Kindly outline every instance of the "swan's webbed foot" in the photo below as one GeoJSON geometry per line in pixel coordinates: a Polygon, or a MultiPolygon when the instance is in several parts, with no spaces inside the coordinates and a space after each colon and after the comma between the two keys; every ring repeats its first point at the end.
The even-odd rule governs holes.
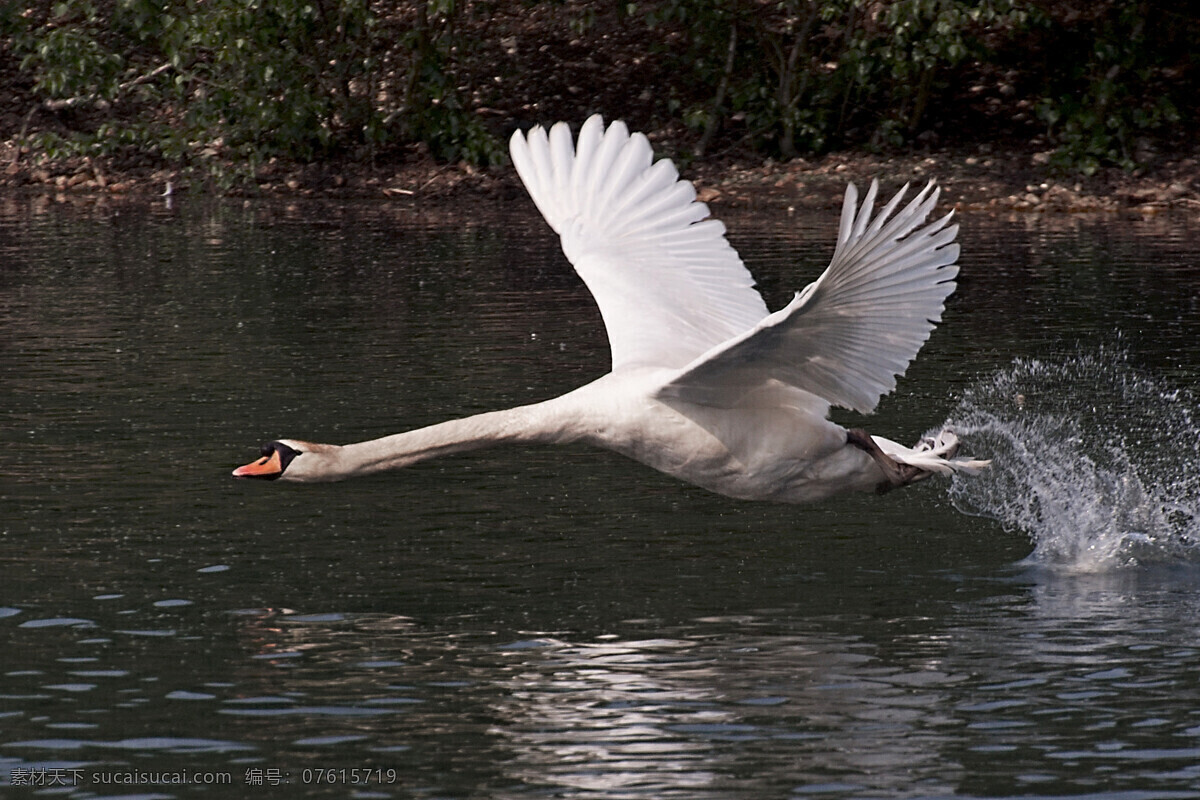
{"type": "Polygon", "coordinates": [[[946,460],[952,459],[956,456],[960,446],[958,439],[951,428],[945,428],[935,434],[931,432],[924,435],[913,449],[918,452],[938,451],[937,455],[946,460]]]}
{"type": "Polygon", "coordinates": [[[895,488],[902,487],[929,477],[932,473],[919,467],[900,462],[885,453],[868,433],[862,429],[852,429],[847,431],[847,443],[863,450],[874,459],[887,479],[876,486],[876,494],[884,494],[895,488]]]}

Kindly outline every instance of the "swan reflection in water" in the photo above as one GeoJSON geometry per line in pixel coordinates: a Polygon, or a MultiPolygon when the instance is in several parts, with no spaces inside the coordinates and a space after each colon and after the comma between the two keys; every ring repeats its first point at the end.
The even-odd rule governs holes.
{"type": "MultiPolygon", "coordinates": [[[[958,771],[939,760],[945,687],[962,678],[944,673],[934,658],[896,665],[860,636],[833,634],[817,623],[809,634],[755,633],[773,622],[753,617],[703,619],[688,624],[682,636],[639,639],[601,637],[579,642],[549,635],[505,641],[487,632],[454,634],[426,629],[409,619],[363,615],[269,616],[246,621],[260,651],[247,667],[273,683],[261,670],[273,660],[305,690],[290,712],[268,697],[261,710],[239,701],[237,714],[269,713],[271,725],[301,724],[306,710],[320,715],[323,735],[361,737],[368,751],[384,750],[403,769],[408,757],[433,785],[486,786],[489,797],[523,796],[532,787],[551,787],[557,796],[708,796],[747,786],[764,792],[839,783],[877,790],[904,790],[916,779],[926,789],[948,792],[958,771]],[[473,767],[453,774],[428,775],[430,765],[460,762],[473,767]],[[746,630],[744,635],[727,635],[732,625],[746,630]]],[[[242,682],[239,691],[257,694],[242,682]]]]}
{"type": "Polygon", "coordinates": [[[1200,626],[1200,595],[1192,574],[1047,575],[1035,570],[941,590],[921,606],[886,617],[870,611],[871,599],[847,615],[808,617],[794,610],[696,619],[672,625],[627,623],[627,635],[572,639],[561,634],[500,634],[490,630],[443,629],[406,618],[367,614],[265,615],[242,620],[255,651],[233,678],[232,696],[221,704],[249,725],[242,739],[315,736],[357,737],[364,756],[385,759],[435,787],[508,798],[546,790],[558,796],[779,796],[803,789],[902,796],[1019,794],[1024,776],[1041,775],[1043,795],[1098,787],[1179,789],[1200,779],[1194,708],[1200,707],[1200,678],[1194,669],[1200,626]]]}
{"type": "Polygon", "coordinates": [[[819,786],[904,791],[916,781],[927,791],[951,792],[929,731],[932,710],[940,704],[939,686],[953,679],[931,667],[909,672],[880,664],[869,645],[815,632],[812,636],[747,638],[732,649],[705,638],[574,643],[551,640],[542,645],[538,662],[526,661],[505,682],[499,713],[507,722],[495,730],[509,742],[513,757],[504,770],[509,777],[527,785],[553,786],[557,796],[726,796],[738,787],[768,794],[819,786]]]}

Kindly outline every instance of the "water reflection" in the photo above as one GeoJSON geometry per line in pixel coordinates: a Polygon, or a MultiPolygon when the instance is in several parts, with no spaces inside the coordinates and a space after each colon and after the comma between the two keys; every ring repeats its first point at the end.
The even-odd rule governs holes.
{"type": "Polygon", "coordinates": [[[515,797],[549,790],[560,796],[773,796],[794,792],[835,796],[1034,795],[1132,790],[1177,791],[1196,783],[1200,684],[1194,671],[1200,597],[1191,571],[1070,577],[1033,570],[997,577],[960,575],[929,590],[947,604],[899,617],[862,610],[835,616],[815,615],[802,606],[678,620],[609,620],[616,632],[589,636],[483,627],[479,615],[424,620],[380,613],[250,608],[219,611],[210,599],[199,609],[173,604],[137,608],[120,596],[95,600],[91,617],[47,617],[10,608],[0,620],[22,658],[6,657],[4,702],[11,711],[0,748],[8,768],[62,765],[110,768],[128,756],[162,768],[221,768],[326,767],[330,759],[383,765],[445,793],[515,797]]]}
{"type": "Polygon", "coordinates": [[[1155,570],[1148,573],[1066,576],[1038,571],[1027,573],[1034,583],[1013,595],[996,597],[992,603],[1005,609],[1002,626],[988,608],[977,612],[989,620],[986,635],[968,619],[953,635],[961,644],[960,658],[973,664],[981,676],[957,702],[968,728],[951,750],[968,769],[964,790],[974,794],[1093,792],[1107,796],[1123,792],[1186,793],[1200,777],[1200,731],[1194,711],[1200,701],[1200,683],[1192,666],[1197,655],[1195,611],[1200,596],[1195,589],[1195,573],[1190,569],[1181,574],[1155,570]]]}
{"type": "MultiPolygon", "coordinates": [[[[1195,571],[1180,561],[1082,577],[1016,566],[1033,547],[1023,532],[957,513],[934,483],[888,498],[863,497],[802,509],[733,503],[584,448],[501,450],[352,484],[281,491],[231,482],[226,475],[261,438],[301,433],[336,441],[377,435],[443,418],[550,397],[603,372],[608,358],[598,315],[531,208],[445,218],[410,207],[245,205],[103,206],[74,209],[0,198],[0,531],[6,565],[0,588],[0,781],[15,767],[63,766],[228,769],[240,783],[246,770],[375,765],[398,770],[403,784],[358,787],[385,796],[757,797],[768,796],[1195,796],[1200,735],[1195,571]]],[[[1025,357],[1080,352],[1121,329],[1128,361],[1170,385],[1195,382],[1199,275],[1194,220],[1115,223],[1108,219],[1024,217],[964,224],[964,278],[943,325],[871,426],[907,441],[952,411],[963,389],[1025,357]]],[[[725,215],[736,242],[776,308],[826,260],[836,221],[756,210],[725,215]]],[[[331,789],[291,785],[289,796],[331,796],[331,789]]],[[[98,786],[75,786],[65,796],[92,797],[98,786]]]]}
{"type": "MultiPolygon", "coordinates": [[[[500,711],[508,721],[501,729],[514,753],[508,774],[529,786],[549,785],[561,796],[710,796],[736,790],[735,775],[754,775],[754,791],[763,795],[798,789],[852,793],[865,790],[910,793],[948,790],[947,769],[934,761],[925,730],[930,721],[923,709],[936,700],[936,686],[951,678],[931,669],[909,672],[882,667],[864,644],[823,634],[761,638],[754,635],[716,645],[713,637],[697,630],[689,639],[586,643],[544,642],[536,662],[526,657],[505,687],[510,691],[500,711]]],[[[748,618],[744,623],[752,630],[764,621],[748,618]]]]}
{"type": "Polygon", "coordinates": [[[502,648],[517,655],[504,684],[504,700],[496,709],[503,722],[497,729],[514,753],[505,773],[525,785],[550,785],[569,796],[574,792],[665,794],[710,788],[718,779],[721,766],[710,761],[716,754],[688,733],[706,730],[712,735],[747,735],[749,729],[732,721],[730,713],[719,708],[714,688],[708,683],[713,667],[689,652],[694,643],[680,640],[614,641],[577,644],[545,639],[506,645],[502,648]],[[541,658],[533,662],[526,652],[535,648],[541,658]]]}
{"type": "MultiPolygon", "coordinates": [[[[960,609],[949,625],[880,636],[890,621],[866,619],[808,620],[809,632],[769,633],[802,617],[781,615],[699,619],[674,628],[675,638],[635,639],[608,636],[586,642],[545,635],[507,641],[499,634],[448,636],[405,621],[389,637],[384,670],[411,688],[407,701],[412,731],[448,735],[447,719],[488,720],[474,735],[485,738],[501,773],[489,780],[548,787],[565,796],[717,795],[734,789],[733,776],[755,774],[754,790],[767,793],[797,789],[906,796],[973,791],[983,774],[996,779],[1012,770],[989,761],[995,753],[1017,754],[1023,762],[1017,785],[1034,775],[1059,774],[1051,783],[1055,791],[1105,785],[1088,771],[1098,763],[1139,759],[1165,771],[1163,786],[1194,777],[1194,746],[1163,747],[1161,735],[1186,736],[1197,724],[1191,713],[1199,686],[1186,666],[1197,650],[1166,644],[1194,640],[1194,591],[1187,606],[1164,602],[1154,583],[1113,580],[1060,582],[1010,588],[960,609]],[[458,689],[428,705],[428,691],[458,689]],[[452,650],[430,649],[434,642],[457,641],[452,650]],[[1139,747],[1142,736],[1157,744],[1139,747]]],[[[314,647],[291,638],[288,647],[301,653],[314,647]]],[[[1170,579],[1160,587],[1173,594],[1181,587],[1170,579]]],[[[315,633],[311,622],[291,629],[315,633]]]]}

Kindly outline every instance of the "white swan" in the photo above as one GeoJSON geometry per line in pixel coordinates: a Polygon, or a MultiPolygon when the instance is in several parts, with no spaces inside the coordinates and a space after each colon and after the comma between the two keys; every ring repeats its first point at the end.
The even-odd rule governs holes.
{"type": "Polygon", "coordinates": [[[941,316],[944,300],[953,291],[958,251],[950,214],[924,226],[939,196],[931,183],[897,214],[903,190],[872,218],[878,184],[873,182],[861,207],[853,184],[847,188],[835,254],[827,270],[782,309],[770,314],[723,229],[668,159],[654,162],[648,140],[617,121],[606,129],[598,115],[583,124],[576,144],[564,123],[514,134],[509,145],[516,170],[598,304],[611,344],[612,370],[594,382],[545,402],[454,420],[369,441],[339,446],[284,439],[264,445],[261,458],[234,471],[233,476],[304,482],[337,480],[410,465],[437,456],[509,442],[586,442],[613,450],[681,479],[732,498],[805,503],[847,490],[884,490],[940,473],[974,472],[988,463],[955,456],[958,442],[950,430],[927,437],[913,450],[826,419],[831,404],[869,414],[909,365],[941,316]]]}

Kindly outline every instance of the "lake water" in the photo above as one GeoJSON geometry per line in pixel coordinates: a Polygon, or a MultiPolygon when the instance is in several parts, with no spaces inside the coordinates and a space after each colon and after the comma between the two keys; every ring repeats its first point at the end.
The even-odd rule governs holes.
{"type": "MultiPolygon", "coordinates": [[[[528,201],[452,214],[377,203],[98,205],[9,198],[0,202],[0,776],[7,793],[69,797],[494,797],[498,798],[1023,797],[1200,798],[1200,516],[1200,224],[1194,215],[1156,218],[962,215],[962,279],[942,325],[876,416],[838,418],[905,442],[949,419],[975,454],[997,459],[987,476],[799,507],[732,502],[585,446],[485,450],[349,483],[302,487],[230,480],[228,473],[276,436],[347,442],[556,395],[602,374],[609,358],[598,314],[528,201]]],[[[773,309],[819,273],[830,254],[837,216],[762,209],[721,213],[773,309]]]]}

